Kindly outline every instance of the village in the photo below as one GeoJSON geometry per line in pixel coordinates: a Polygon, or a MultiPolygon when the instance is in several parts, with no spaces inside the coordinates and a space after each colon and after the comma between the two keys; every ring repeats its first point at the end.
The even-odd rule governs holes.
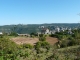
{"type": "Polygon", "coordinates": [[[72,34],[72,29],[71,28],[67,28],[59,27],[58,26],[51,30],[50,29],[43,26],[42,26],[38,28],[41,28],[41,31],[37,33],[40,34],[55,34],[57,32],[63,32],[67,30],[68,32],[66,33],[71,34],[72,34]]]}

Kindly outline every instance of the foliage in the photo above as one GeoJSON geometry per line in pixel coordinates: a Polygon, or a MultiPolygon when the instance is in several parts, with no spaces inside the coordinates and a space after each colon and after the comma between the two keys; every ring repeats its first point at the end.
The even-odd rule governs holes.
{"type": "Polygon", "coordinates": [[[8,59],[6,58],[13,59],[14,59],[17,54],[18,46],[13,42],[7,38],[0,38],[0,56],[2,56],[4,60],[8,59]]]}
{"type": "MultiPolygon", "coordinates": [[[[75,46],[76,45],[80,45],[80,35],[79,37],[80,31],[78,30],[74,31],[73,29],[74,34],[70,35],[69,34],[65,34],[66,32],[57,33],[50,36],[55,37],[56,37],[60,40],[55,44],[58,46],[60,46],[58,50],[58,48],[55,49],[55,47],[50,45],[47,41],[46,43],[46,37],[44,35],[40,35],[39,40],[39,42],[38,42],[33,46],[29,44],[18,45],[10,40],[9,38],[4,36],[0,37],[0,60],[80,60],[80,47],[75,46]],[[73,46],[77,47],[76,48],[72,48],[72,45],[73,46]],[[67,47],[69,48],[64,48],[67,47]],[[71,47],[69,47],[70,45],[71,47]]],[[[15,34],[12,34],[12,37],[14,35],[15,37],[15,34]]]]}
{"type": "Polygon", "coordinates": [[[12,32],[11,31],[10,36],[18,36],[18,34],[14,32],[12,32]]]}
{"type": "Polygon", "coordinates": [[[46,58],[46,60],[80,60],[80,47],[75,46],[75,48],[70,47],[68,50],[68,48],[64,48],[64,51],[63,49],[55,50],[54,50],[52,55],[46,58]],[[77,47],[77,48],[76,49],[76,47],[77,47]]]}
{"type": "Polygon", "coordinates": [[[39,37],[39,41],[46,41],[46,37],[39,37]]]}
{"type": "MultiPolygon", "coordinates": [[[[54,49],[54,47],[51,47],[51,46],[48,42],[44,41],[40,41],[35,44],[35,46],[29,45],[31,44],[26,44],[20,45],[20,46],[16,44],[7,38],[0,38],[0,60],[68,60],[72,59],[70,60],[78,59],[79,60],[80,58],[79,59],[80,53],[79,55],[80,49],[79,47],[67,49],[65,47],[64,50],[61,49],[57,50],[59,49],[54,49]],[[75,58],[76,55],[77,58],[75,58]]],[[[65,42],[64,40],[65,44],[67,41],[65,42]]]]}
{"type": "Polygon", "coordinates": [[[41,41],[39,42],[37,42],[35,46],[36,49],[38,49],[42,47],[43,48],[49,48],[50,46],[48,42],[44,41],[43,42],[41,41]]]}
{"type": "Polygon", "coordinates": [[[60,47],[63,48],[68,46],[68,42],[70,41],[66,40],[63,40],[61,43],[60,47]]]}
{"type": "Polygon", "coordinates": [[[80,45],[80,29],[76,30],[72,30],[73,34],[66,34],[67,31],[61,32],[59,32],[55,34],[50,35],[51,37],[55,37],[59,39],[59,43],[56,43],[56,45],[61,47],[62,48],[70,46],[79,45],[80,45]]]}
{"type": "Polygon", "coordinates": [[[31,37],[34,36],[39,36],[35,33],[31,33],[30,35],[31,37]]]}
{"type": "Polygon", "coordinates": [[[34,47],[32,45],[28,44],[23,44],[22,46],[23,48],[27,48],[32,49],[34,47]]]}

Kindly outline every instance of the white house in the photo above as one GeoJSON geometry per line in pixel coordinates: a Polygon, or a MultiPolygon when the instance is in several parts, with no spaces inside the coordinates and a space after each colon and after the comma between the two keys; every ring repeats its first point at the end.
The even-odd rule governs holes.
{"type": "Polygon", "coordinates": [[[0,35],[3,35],[2,31],[1,33],[0,31],[0,35]]]}
{"type": "Polygon", "coordinates": [[[58,27],[54,30],[56,30],[56,32],[60,32],[60,28],[58,27]]]}

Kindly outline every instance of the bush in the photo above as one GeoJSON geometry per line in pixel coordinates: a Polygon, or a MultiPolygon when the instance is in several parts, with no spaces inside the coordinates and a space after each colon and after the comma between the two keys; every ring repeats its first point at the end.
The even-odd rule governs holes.
{"type": "Polygon", "coordinates": [[[80,45],[80,40],[73,40],[75,39],[71,40],[70,41],[68,44],[69,46],[80,45]]]}
{"type": "Polygon", "coordinates": [[[63,48],[68,46],[69,41],[67,40],[62,40],[60,47],[63,48]]]}
{"type": "Polygon", "coordinates": [[[45,35],[41,34],[38,36],[42,37],[45,35]]]}
{"type": "Polygon", "coordinates": [[[32,49],[34,47],[32,45],[28,44],[23,44],[23,46],[22,44],[23,48],[27,48],[32,49]]]}
{"type": "Polygon", "coordinates": [[[49,43],[45,41],[44,42],[40,41],[42,42],[37,42],[35,46],[35,49],[44,48],[49,49],[50,48],[50,44],[49,43]]]}
{"type": "Polygon", "coordinates": [[[34,37],[39,35],[35,33],[31,33],[30,36],[33,37],[34,35],[34,37]]]}
{"type": "Polygon", "coordinates": [[[14,32],[11,32],[10,36],[18,36],[18,34],[14,32]]]}
{"type": "Polygon", "coordinates": [[[48,52],[50,49],[50,44],[48,42],[44,41],[43,42],[41,41],[39,42],[37,42],[35,46],[35,47],[37,54],[42,53],[42,51],[43,50],[47,50],[44,52],[48,52]],[[41,50],[41,49],[42,49],[42,50],[41,50]]]}
{"type": "Polygon", "coordinates": [[[4,59],[2,60],[6,60],[7,58],[14,59],[17,54],[18,48],[18,46],[13,42],[7,38],[0,38],[0,56],[3,56],[4,59]]]}
{"type": "Polygon", "coordinates": [[[46,41],[46,37],[39,37],[39,41],[46,41]]]}

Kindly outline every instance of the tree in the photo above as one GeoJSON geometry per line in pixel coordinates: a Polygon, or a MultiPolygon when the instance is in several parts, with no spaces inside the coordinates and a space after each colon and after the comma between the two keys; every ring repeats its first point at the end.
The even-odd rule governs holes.
{"type": "Polygon", "coordinates": [[[29,49],[33,48],[33,46],[29,44],[23,44],[23,46],[22,44],[23,48],[29,48],[29,49]]]}
{"type": "Polygon", "coordinates": [[[38,50],[40,49],[38,48],[44,48],[49,49],[50,48],[50,44],[48,42],[44,41],[39,41],[41,42],[37,42],[35,46],[35,49],[38,50]]]}
{"type": "Polygon", "coordinates": [[[0,56],[3,56],[3,60],[12,59],[16,58],[17,53],[18,49],[18,48],[17,44],[16,44],[7,38],[0,38],[0,56]]]}
{"type": "Polygon", "coordinates": [[[18,36],[18,34],[14,32],[12,32],[11,31],[10,36],[18,36]]]}
{"type": "Polygon", "coordinates": [[[39,41],[46,41],[46,38],[44,37],[39,37],[39,41]]]}

